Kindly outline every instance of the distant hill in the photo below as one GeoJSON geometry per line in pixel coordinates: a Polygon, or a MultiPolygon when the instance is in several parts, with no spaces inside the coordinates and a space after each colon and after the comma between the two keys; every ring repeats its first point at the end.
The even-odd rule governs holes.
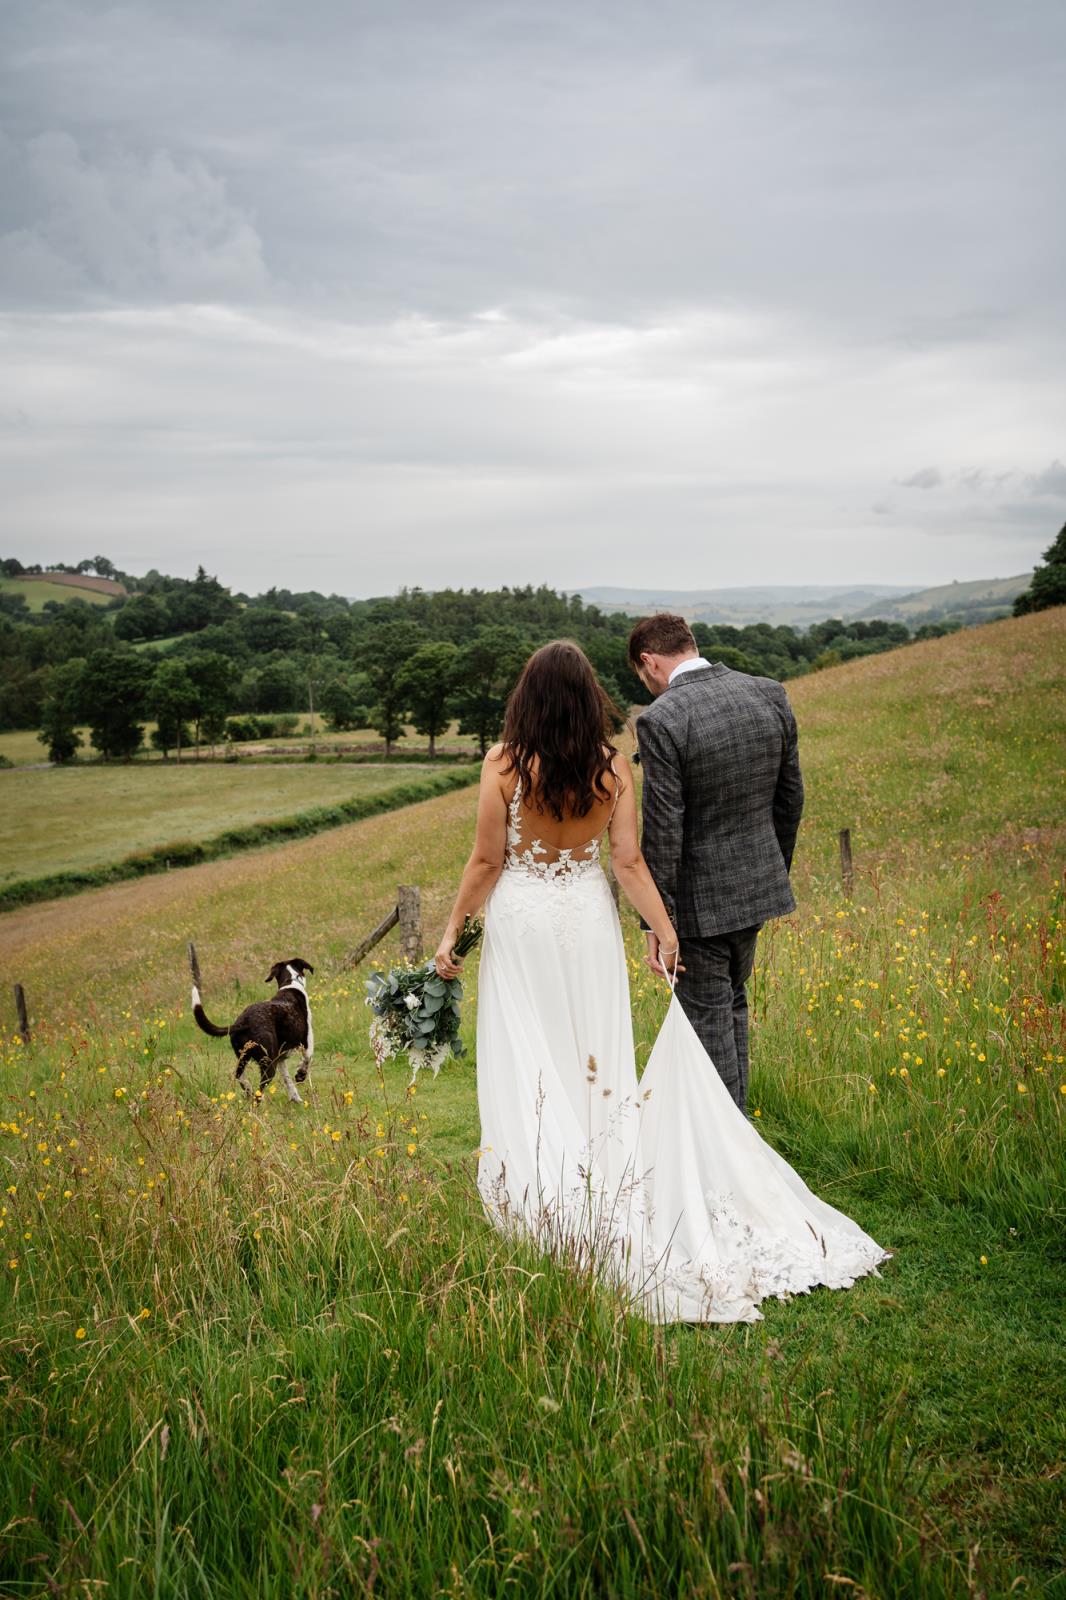
{"type": "Polygon", "coordinates": [[[991,620],[1010,613],[1014,598],[1028,588],[1032,578],[1032,571],[1012,577],[954,583],[925,589],[890,600],[874,602],[855,619],[881,619],[904,622],[913,628],[932,622],[959,621],[968,624],[991,620]]]}
{"type": "Polygon", "coordinates": [[[620,612],[641,617],[663,609],[675,612],[694,622],[742,626],[763,622],[804,627],[831,617],[850,619],[868,615],[882,616],[882,612],[868,610],[914,592],[909,585],[764,585],[688,591],[596,587],[576,591],[587,604],[595,605],[606,612],[620,612]]]}
{"type": "Polygon", "coordinates": [[[966,581],[917,590],[905,585],[797,586],[755,586],[689,591],[597,587],[576,591],[585,602],[606,611],[641,616],[665,609],[685,616],[687,620],[741,627],[763,622],[802,629],[832,617],[850,621],[882,619],[903,622],[915,629],[927,623],[956,621],[970,625],[1009,614],[1014,597],[1029,587],[1031,572],[1009,578],[966,581]]]}

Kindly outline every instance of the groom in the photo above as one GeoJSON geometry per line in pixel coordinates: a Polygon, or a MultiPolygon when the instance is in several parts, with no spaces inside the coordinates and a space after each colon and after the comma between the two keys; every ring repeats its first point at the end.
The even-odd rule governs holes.
{"type": "MultiPolygon", "coordinates": [[[[741,1110],[746,1111],[748,1072],[748,1023],[746,989],[761,923],[796,909],[788,877],[805,795],[797,754],[797,724],[784,690],[776,680],[750,676],[701,658],[689,626],[681,617],[663,613],[639,621],[628,638],[629,665],[656,700],[637,717],[637,735],[644,776],[642,851],[679,935],[681,972],[676,995],[727,1088],[741,1110]]],[[[657,939],[648,930],[648,965],[662,974],[657,939]]]]}

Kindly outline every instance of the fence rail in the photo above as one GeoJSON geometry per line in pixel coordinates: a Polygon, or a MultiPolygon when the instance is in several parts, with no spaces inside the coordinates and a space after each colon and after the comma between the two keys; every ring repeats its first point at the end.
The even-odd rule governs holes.
{"type": "Polygon", "coordinates": [[[343,964],[347,969],[358,965],[394,927],[399,926],[401,953],[404,960],[412,964],[418,963],[423,953],[423,937],[420,888],[416,885],[402,885],[397,887],[397,901],[385,917],[346,957],[343,964]]]}

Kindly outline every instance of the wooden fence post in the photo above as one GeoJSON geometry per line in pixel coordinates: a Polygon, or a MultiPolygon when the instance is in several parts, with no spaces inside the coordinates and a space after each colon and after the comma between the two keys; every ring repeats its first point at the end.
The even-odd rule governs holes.
{"type": "Polygon", "coordinates": [[[843,888],[845,897],[850,898],[853,892],[853,867],[850,828],[840,829],[839,838],[840,857],[843,888]]]}
{"type": "Polygon", "coordinates": [[[398,908],[394,906],[383,920],[347,957],[344,963],[344,967],[353,967],[359,964],[362,960],[398,922],[399,916],[398,908]]]}
{"type": "Polygon", "coordinates": [[[24,990],[22,984],[16,983],[14,987],[14,995],[18,1020],[19,1031],[25,1044],[29,1044],[31,1040],[31,1034],[24,990]]]}
{"type": "Polygon", "coordinates": [[[399,886],[397,893],[397,908],[400,931],[401,953],[404,960],[414,965],[420,961],[423,951],[423,940],[420,895],[420,888],[416,886],[399,886]]]}

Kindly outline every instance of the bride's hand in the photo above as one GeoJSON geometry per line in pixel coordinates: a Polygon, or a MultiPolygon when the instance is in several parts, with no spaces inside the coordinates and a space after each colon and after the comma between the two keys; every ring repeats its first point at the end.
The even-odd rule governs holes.
{"type": "Polygon", "coordinates": [[[668,981],[686,970],[679,956],[679,940],[676,934],[667,942],[661,942],[655,934],[647,932],[647,954],[644,962],[652,972],[668,981]]]}
{"type": "Polygon", "coordinates": [[[438,975],[444,979],[453,979],[459,976],[463,963],[463,958],[454,956],[453,947],[457,932],[448,928],[434,957],[434,965],[438,975]]]}

